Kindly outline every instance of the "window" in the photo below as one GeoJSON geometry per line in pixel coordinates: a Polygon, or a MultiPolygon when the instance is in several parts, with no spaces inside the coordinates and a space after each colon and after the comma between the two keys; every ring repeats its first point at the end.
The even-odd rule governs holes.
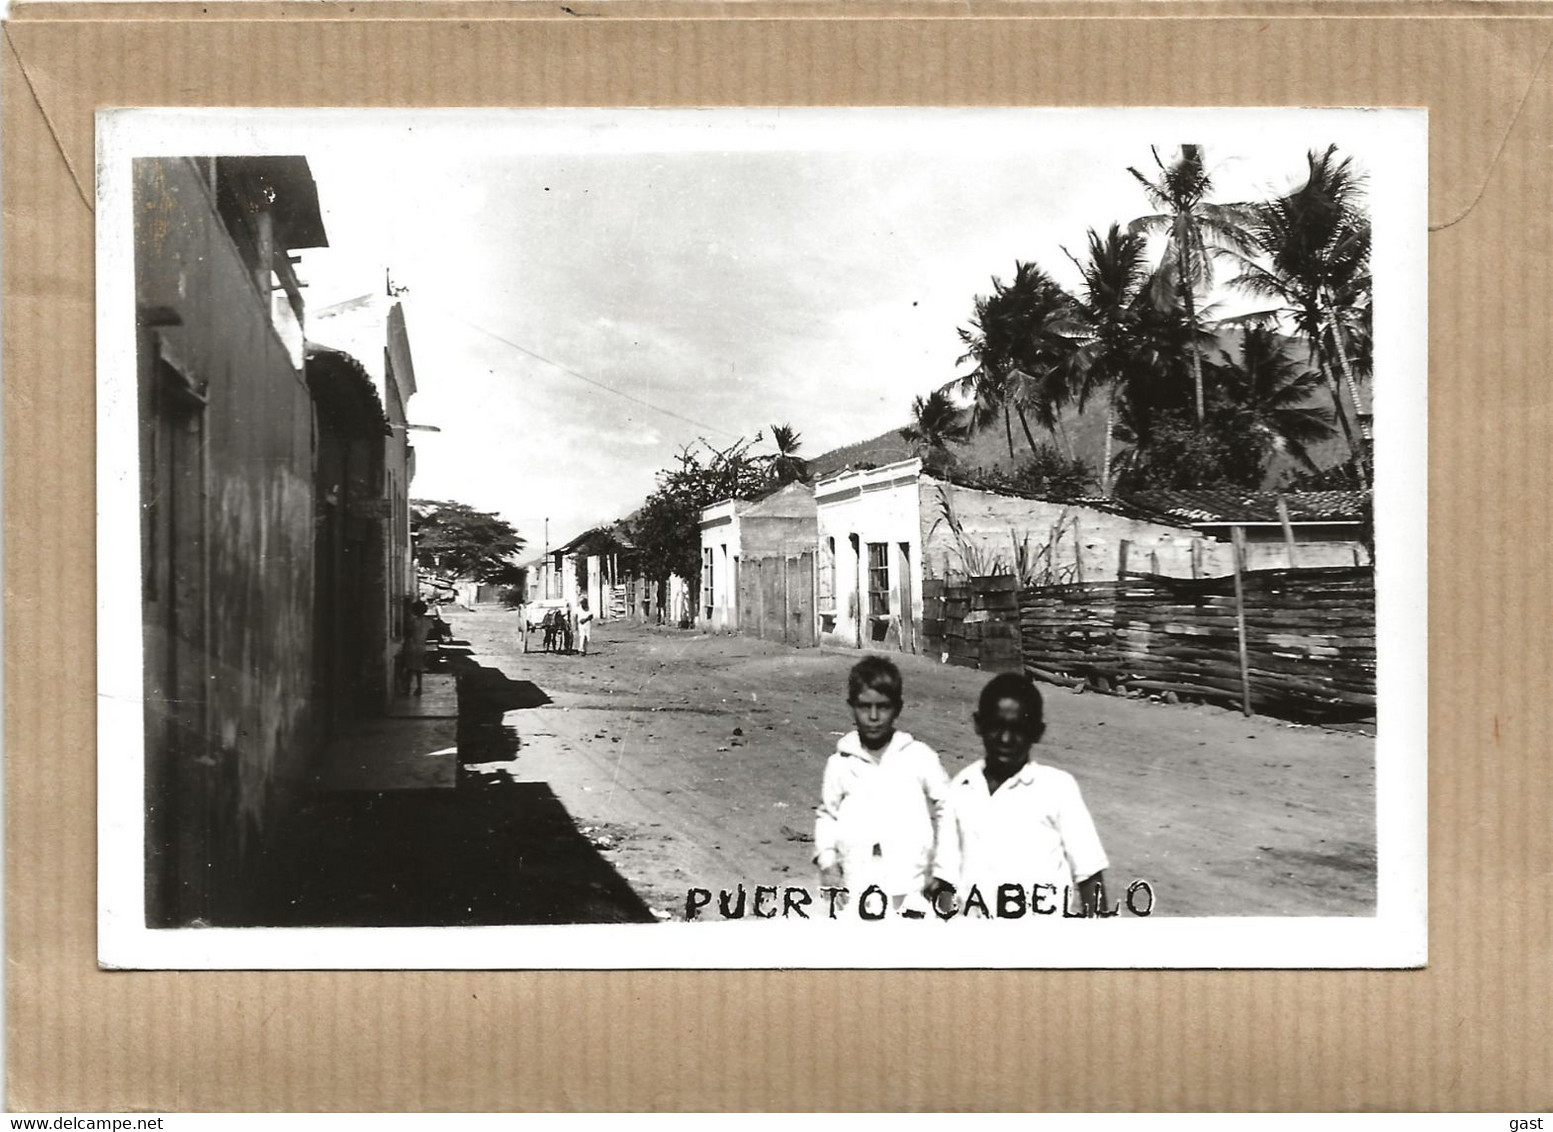
{"type": "Polygon", "coordinates": [[[710,546],[703,548],[702,579],[701,583],[702,595],[701,603],[705,610],[704,617],[710,619],[712,614],[714,571],[714,563],[713,550],[710,546]]]}
{"type": "Polygon", "coordinates": [[[869,615],[873,617],[888,617],[890,610],[888,554],[888,543],[868,543],[867,547],[868,553],[868,581],[869,615]]]}

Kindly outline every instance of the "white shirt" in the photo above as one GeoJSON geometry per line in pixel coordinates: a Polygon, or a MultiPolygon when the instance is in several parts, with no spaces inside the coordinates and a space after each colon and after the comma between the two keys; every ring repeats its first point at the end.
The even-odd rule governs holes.
{"type": "Polygon", "coordinates": [[[970,885],[977,884],[984,899],[991,902],[999,884],[1056,884],[1060,901],[1063,886],[1087,879],[1107,867],[1108,861],[1075,779],[1064,771],[1030,761],[995,790],[990,792],[981,759],[954,777],[945,802],[933,874],[957,887],[963,900],[970,885]]]}
{"type": "Polygon", "coordinates": [[[918,895],[927,883],[934,852],[935,829],[949,780],[935,750],[899,730],[878,754],[866,750],[855,730],[840,739],[824,770],[821,805],[816,809],[815,862],[823,869],[840,864],[847,888],[854,894],[876,884],[888,895],[918,895]]]}

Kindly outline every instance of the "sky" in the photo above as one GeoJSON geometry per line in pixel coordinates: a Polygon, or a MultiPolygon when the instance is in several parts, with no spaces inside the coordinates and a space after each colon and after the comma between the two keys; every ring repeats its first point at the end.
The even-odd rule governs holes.
{"type": "MultiPolygon", "coordinates": [[[[1252,115],[1182,121],[1014,111],[527,112],[515,118],[452,114],[404,123],[337,119],[304,138],[331,246],[305,252],[299,268],[311,310],[383,289],[388,274],[402,294],[419,390],[408,409],[417,447],[415,498],[454,499],[506,518],[528,543],[523,559],[637,508],[682,446],[704,438],[722,446],[763,432],[757,451],[771,452],[770,425],[791,424],[809,457],[907,423],[911,401],[965,372],[958,333],[993,276],[1011,276],[1016,259],[1034,261],[1071,287],[1087,231],[1148,213],[1148,201],[1126,167],[1155,171],[1151,142],[1168,162],[1181,139],[1205,144],[1219,201],[1260,198],[1300,180],[1307,150],[1343,139],[1342,122],[1309,111],[1272,129],[1252,115]]],[[[1258,303],[1222,293],[1223,313],[1259,308],[1258,303]]]]}

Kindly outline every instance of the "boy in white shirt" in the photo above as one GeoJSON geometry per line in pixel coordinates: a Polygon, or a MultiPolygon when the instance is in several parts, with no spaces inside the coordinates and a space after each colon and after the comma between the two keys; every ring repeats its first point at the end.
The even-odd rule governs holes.
{"type": "Polygon", "coordinates": [[[824,770],[821,805],[816,809],[815,858],[823,887],[846,888],[854,901],[871,885],[883,890],[894,909],[922,913],[934,853],[935,831],[948,780],[936,751],[894,727],[903,707],[902,676],[894,663],[871,655],[854,666],[848,676],[848,702],[857,728],[840,739],[824,770]]]}
{"type": "Polygon", "coordinates": [[[1042,738],[1045,727],[1040,693],[1024,675],[1008,673],[995,677],[983,690],[974,719],[986,756],[955,776],[945,801],[933,871],[932,897],[942,911],[956,893],[965,900],[967,912],[977,907],[976,891],[983,911],[995,900],[999,884],[1049,885],[1044,901],[1053,913],[1074,892],[1084,913],[1093,913],[1103,902],[1103,871],[1109,864],[1075,779],[1068,773],[1030,760],[1030,748],[1042,738]]]}

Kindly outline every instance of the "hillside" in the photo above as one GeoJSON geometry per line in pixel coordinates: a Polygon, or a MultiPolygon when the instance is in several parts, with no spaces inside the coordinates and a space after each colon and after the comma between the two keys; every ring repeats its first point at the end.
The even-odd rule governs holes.
{"type": "MultiPolygon", "coordinates": [[[[1011,420],[1013,452],[1010,456],[1009,439],[1002,423],[950,448],[963,472],[1012,472],[1030,456],[1030,448],[1017,418],[1011,420]]],[[[871,438],[829,451],[807,461],[814,478],[852,466],[879,466],[912,457],[914,448],[901,438],[898,430],[908,422],[904,413],[899,426],[871,438]]],[[[1063,421],[1075,455],[1083,459],[1098,475],[1103,462],[1105,430],[1104,402],[1096,402],[1080,415],[1069,410],[1063,421]]],[[[1340,430],[1327,440],[1312,447],[1311,454],[1318,467],[1326,468],[1344,462],[1350,453],[1340,430]]],[[[1290,457],[1275,454],[1262,487],[1269,490],[1283,487],[1301,467],[1290,457]]],[[[1060,452],[1065,450],[1061,441],[1032,420],[1029,427],[1037,442],[1051,443],[1060,452]]],[[[1332,394],[1321,388],[1308,404],[1330,408],[1332,394]]],[[[1299,342],[1289,339],[1285,348],[1290,357],[1304,359],[1304,348],[1299,342]]],[[[1221,337],[1220,350],[1238,353],[1234,339],[1228,331],[1221,337]]],[[[1368,381],[1361,384],[1361,399],[1369,401],[1368,381]]]]}
{"type": "MultiPolygon", "coordinates": [[[[1010,458],[1007,436],[1001,426],[978,434],[968,442],[949,446],[963,470],[970,474],[978,470],[1012,472],[1031,455],[1028,444],[1016,418],[1013,422],[1014,457],[1010,458]]],[[[850,466],[878,466],[910,458],[915,453],[896,428],[866,440],[834,449],[807,462],[814,479],[850,466]]],[[[1084,413],[1067,416],[1065,426],[1076,456],[1082,458],[1098,475],[1104,452],[1105,411],[1101,405],[1091,405],[1084,413]]],[[[1326,468],[1345,461],[1348,455],[1347,445],[1340,432],[1312,448],[1311,455],[1319,467],[1326,468]]],[[[1299,468],[1292,458],[1278,455],[1273,458],[1261,488],[1271,490],[1285,486],[1299,468]]],[[[1037,441],[1049,443],[1063,451],[1057,438],[1032,421],[1031,431],[1037,441]]],[[[1312,404],[1331,405],[1330,395],[1323,391],[1312,404]]]]}

